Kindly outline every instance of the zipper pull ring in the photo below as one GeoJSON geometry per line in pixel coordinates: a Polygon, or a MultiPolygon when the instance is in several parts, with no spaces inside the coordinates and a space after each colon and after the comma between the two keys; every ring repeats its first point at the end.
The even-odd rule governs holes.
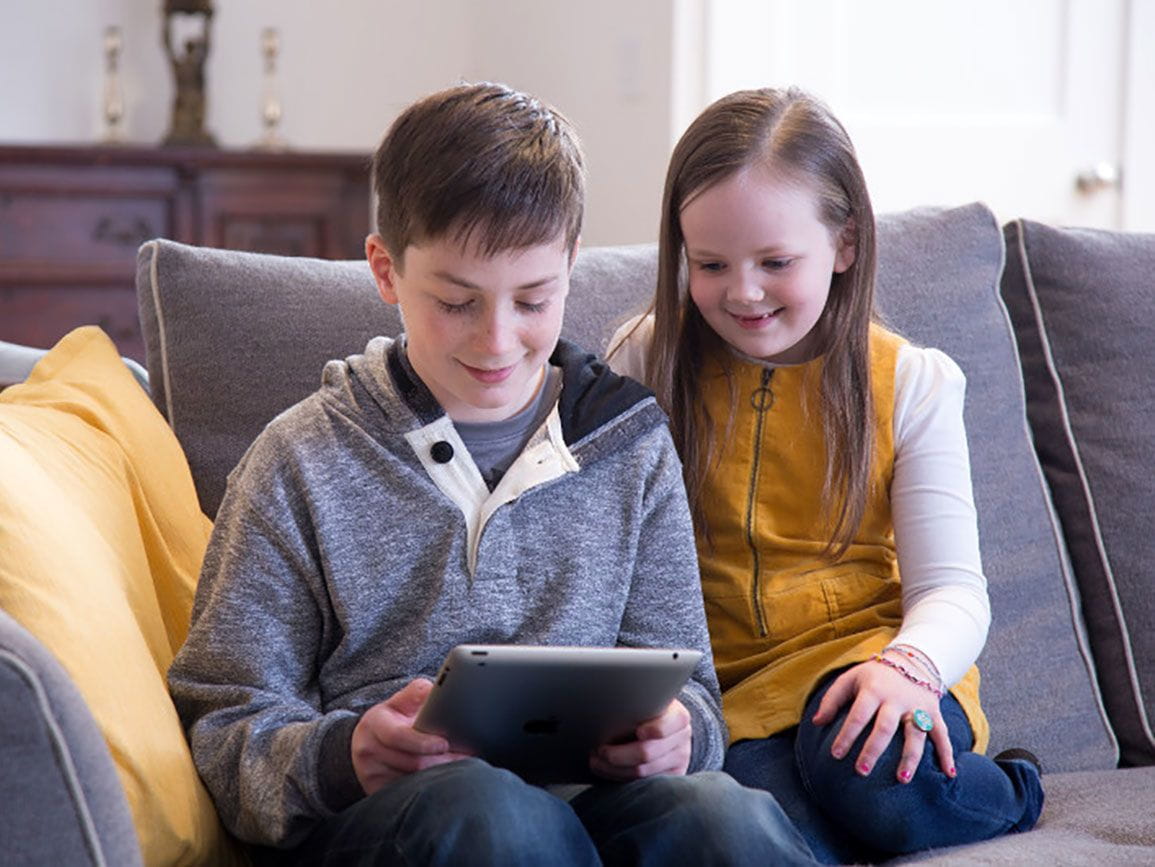
{"type": "Polygon", "coordinates": [[[775,398],[773,393],[769,387],[770,380],[774,370],[770,368],[766,368],[762,370],[760,386],[751,393],[750,401],[752,408],[760,414],[764,413],[773,407],[775,398]]]}

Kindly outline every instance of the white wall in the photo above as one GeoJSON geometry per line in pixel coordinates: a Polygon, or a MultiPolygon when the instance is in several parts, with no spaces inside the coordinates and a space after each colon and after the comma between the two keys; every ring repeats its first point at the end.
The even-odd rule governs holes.
{"type": "Polygon", "coordinates": [[[672,4],[667,0],[586,0],[578,7],[570,3],[535,0],[505,0],[501,4],[476,3],[473,8],[473,59],[468,71],[472,78],[499,80],[535,94],[558,108],[574,123],[582,139],[590,179],[584,244],[641,242],[655,239],[662,187],[671,138],[672,4]],[[502,14],[492,14],[498,4],[502,14]]]}
{"type": "MultiPolygon", "coordinates": [[[[462,75],[471,39],[467,29],[469,0],[438,0],[433,15],[421,11],[423,4],[374,0],[347,0],[323,8],[311,0],[250,0],[240,3],[216,0],[208,71],[208,127],[224,147],[248,147],[261,135],[260,110],[263,77],[259,35],[264,26],[278,27],[282,36],[278,80],[284,106],[283,134],[298,149],[364,150],[374,145],[399,106],[462,75]]],[[[125,122],[127,138],[134,143],[156,144],[167,131],[173,82],[161,41],[161,0],[47,0],[0,0],[7,25],[0,33],[0,141],[89,143],[100,135],[103,76],[102,31],[108,25],[120,25],[124,34],[121,80],[127,110],[125,122]]]]}
{"type": "MultiPolygon", "coordinates": [[[[208,70],[208,127],[223,147],[245,148],[261,137],[262,61],[258,36],[266,25],[279,28],[281,43],[278,80],[284,113],[281,132],[290,145],[301,150],[371,150],[399,108],[423,94],[464,79],[502,80],[543,97],[572,119],[582,135],[590,171],[585,243],[632,243],[654,239],[663,172],[670,142],[671,0],[590,0],[579,7],[565,0],[347,0],[323,5],[312,0],[217,0],[208,70]]],[[[125,135],[132,143],[157,144],[167,131],[173,86],[160,35],[162,0],[0,0],[5,26],[0,32],[0,142],[95,142],[102,133],[103,29],[115,23],[123,29],[121,79],[126,108],[125,135]]]]}

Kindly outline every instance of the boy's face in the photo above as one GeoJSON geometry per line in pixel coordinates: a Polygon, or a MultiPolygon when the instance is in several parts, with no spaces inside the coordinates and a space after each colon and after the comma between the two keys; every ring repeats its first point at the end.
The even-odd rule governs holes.
{"type": "Polygon", "coordinates": [[[401,268],[376,234],[367,239],[367,256],[384,301],[399,305],[406,331],[409,362],[453,421],[490,422],[509,418],[527,405],[542,382],[545,366],[560,334],[572,260],[563,236],[548,244],[484,255],[473,245],[443,238],[407,247],[401,268]]]}

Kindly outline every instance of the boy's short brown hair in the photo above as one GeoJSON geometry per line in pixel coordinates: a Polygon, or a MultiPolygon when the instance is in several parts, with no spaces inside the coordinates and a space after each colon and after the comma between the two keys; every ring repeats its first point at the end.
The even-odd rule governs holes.
{"type": "Polygon", "coordinates": [[[563,235],[571,252],[580,234],[584,204],[584,169],[580,146],[574,128],[561,114],[532,97],[497,83],[462,84],[423,98],[403,111],[391,126],[374,156],[373,181],[377,199],[377,229],[391,255],[400,263],[407,246],[449,236],[476,244],[486,254],[545,243],[563,235]]]}

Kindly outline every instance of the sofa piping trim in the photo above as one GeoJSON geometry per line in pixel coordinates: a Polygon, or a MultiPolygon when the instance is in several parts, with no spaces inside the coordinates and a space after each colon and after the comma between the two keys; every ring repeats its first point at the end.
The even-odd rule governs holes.
{"type": "MultiPolygon", "coordinates": [[[[1089,511],[1095,548],[1107,579],[1107,591],[1118,628],[1133,701],[1142,729],[1149,743],[1155,744],[1155,735],[1152,731],[1138,687],[1138,673],[1135,665],[1128,628],[1116,591],[1116,583],[1112,566],[1107,556],[1096,506],[1079,448],[1071,423],[1064,386],[1054,359],[1044,317],[1031,271],[1024,266],[1023,276],[1039,336],[1047,369],[1058,397],[1057,401],[1065,437],[1070,448],[1081,490],[1089,511]]],[[[1021,262],[1029,262],[1021,220],[1018,221],[1017,244],[1021,262]]]]}
{"type": "Polygon", "coordinates": [[[160,253],[159,243],[152,241],[148,245],[151,249],[149,282],[157,324],[161,370],[165,399],[165,414],[170,427],[176,433],[176,427],[175,420],[173,416],[173,401],[167,347],[167,336],[164,315],[159,292],[158,262],[160,253]]]}
{"type": "Polygon", "coordinates": [[[99,837],[65,739],[54,714],[46,692],[35,671],[21,658],[6,650],[0,650],[0,658],[14,669],[28,684],[36,698],[38,708],[44,721],[79,819],[85,842],[97,867],[107,867],[99,837]]]}

